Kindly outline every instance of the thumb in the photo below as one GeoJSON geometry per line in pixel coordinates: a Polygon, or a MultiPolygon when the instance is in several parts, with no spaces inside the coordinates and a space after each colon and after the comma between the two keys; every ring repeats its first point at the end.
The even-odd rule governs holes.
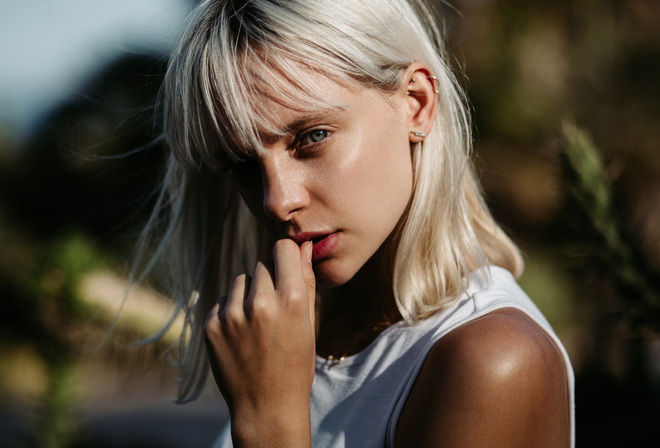
{"type": "Polygon", "coordinates": [[[300,249],[301,261],[303,276],[307,289],[309,303],[310,321],[312,328],[315,328],[316,317],[315,316],[316,292],[316,281],[312,263],[312,252],[313,244],[310,240],[301,244],[300,249]]]}

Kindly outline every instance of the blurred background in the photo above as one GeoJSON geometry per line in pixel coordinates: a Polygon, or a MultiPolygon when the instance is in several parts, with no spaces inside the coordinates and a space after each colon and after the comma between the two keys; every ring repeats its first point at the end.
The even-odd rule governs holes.
{"type": "MultiPolygon", "coordinates": [[[[156,343],[139,345],[173,315],[169,304],[148,281],[123,301],[135,240],[152,203],[151,189],[158,179],[164,149],[152,141],[159,131],[152,114],[168,51],[195,2],[191,0],[98,0],[26,0],[0,3],[0,298],[0,447],[208,447],[226,419],[226,410],[213,386],[194,404],[180,406],[170,403],[176,392],[176,327],[156,343]]],[[[456,0],[442,6],[450,50],[474,110],[475,163],[494,213],[524,251],[527,266],[521,283],[550,320],[568,350],[576,372],[577,447],[660,447],[660,214],[660,2],[654,0],[534,0],[456,0]]]]}

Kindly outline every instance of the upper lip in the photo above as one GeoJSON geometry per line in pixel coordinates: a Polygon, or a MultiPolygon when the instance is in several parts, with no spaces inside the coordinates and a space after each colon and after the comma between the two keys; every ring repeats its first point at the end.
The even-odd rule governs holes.
{"type": "Polygon", "coordinates": [[[334,232],[303,232],[295,235],[289,235],[288,237],[299,245],[306,241],[324,237],[334,232]]]}

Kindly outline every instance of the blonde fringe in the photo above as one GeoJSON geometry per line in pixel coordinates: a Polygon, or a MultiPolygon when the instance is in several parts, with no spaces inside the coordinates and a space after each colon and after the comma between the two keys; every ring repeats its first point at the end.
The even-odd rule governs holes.
{"type": "Polygon", "coordinates": [[[269,243],[233,186],[220,171],[224,159],[238,159],[260,149],[255,129],[269,126],[269,115],[260,109],[259,96],[266,90],[259,86],[268,80],[278,94],[306,107],[328,103],[309,86],[297,83],[289,84],[302,64],[328,77],[387,92],[399,87],[404,70],[412,61],[424,61],[438,78],[438,111],[433,129],[424,142],[413,147],[414,191],[409,210],[398,231],[398,247],[390,248],[394,255],[392,279],[396,303],[402,316],[412,324],[452,305],[466,288],[466,273],[488,263],[499,265],[519,276],[523,266],[519,251],[491,217],[470,165],[471,126],[464,97],[442,54],[441,34],[424,3],[416,0],[343,0],[290,1],[280,6],[265,0],[251,0],[250,7],[269,11],[257,25],[241,22],[241,36],[231,36],[230,20],[237,20],[242,12],[221,10],[228,1],[203,1],[182,45],[174,52],[162,92],[166,140],[173,151],[159,202],[145,231],[139,254],[144,258],[144,247],[159,226],[164,210],[170,219],[154,257],[147,264],[146,272],[152,269],[157,259],[167,260],[172,294],[187,317],[180,345],[181,380],[177,403],[193,401],[202,391],[208,379],[209,367],[203,339],[204,319],[219,297],[227,292],[235,275],[249,270],[266,253],[269,243]],[[335,22],[318,24],[327,11],[340,9],[345,13],[335,14],[331,20],[347,20],[345,25],[352,34],[347,39],[335,22]],[[256,74],[254,68],[267,69],[268,76],[256,74]],[[376,14],[383,23],[370,22],[376,14]],[[277,29],[270,36],[267,25],[277,29]],[[269,51],[260,51],[259,45],[267,46],[269,51]],[[314,33],[328,33],[314,39],[314,33]],[[267,17],[274,23],[263,24],[267,17]]]}

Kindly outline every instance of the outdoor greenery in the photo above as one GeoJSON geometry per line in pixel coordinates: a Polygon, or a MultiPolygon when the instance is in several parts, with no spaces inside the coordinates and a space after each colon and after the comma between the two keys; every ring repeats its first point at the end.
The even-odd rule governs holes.
{"type": "MultiPolygon", "coordinates": [[[[525,252],[527,268],[520,282],[546,314],[564,342],[574,363],[577,381],[577,434],[579,447],[637,447],[660,446],[660,358],[658,354],[660,322],[660,30],[660,3],[654,0],[538,0],[530,3],[507,0],[465,0],[438,7],[447,13],[446,28],[454,61],[474,109],[475,163],[494,213],[525,252]]],[[[154,305],[118,323],[100,348],[113,323],[116,312],[98,297],[112,295],[122,304],[127,269],[140,225],[148,214],[164,153],[160,144],[147,145],[156,135],[152,107],[165,64],[162,55],[127,55],[110,62],[90,84],[94,87],[51,110],[42,128],[27,142],[15,142],[6,131],[0,133],[0,287],[5,311],[0,316],[0,401],[35,408],[33,444],[40,447],[81,447],[76,409],[88,390],[79,366],[91,358],[107,372],[134,362],[162,369],[173,335],[159,344],[136,350],[134,342],[155,331],[153,309],[166,304],[152,289],[148,294],[154,305]]]]}

